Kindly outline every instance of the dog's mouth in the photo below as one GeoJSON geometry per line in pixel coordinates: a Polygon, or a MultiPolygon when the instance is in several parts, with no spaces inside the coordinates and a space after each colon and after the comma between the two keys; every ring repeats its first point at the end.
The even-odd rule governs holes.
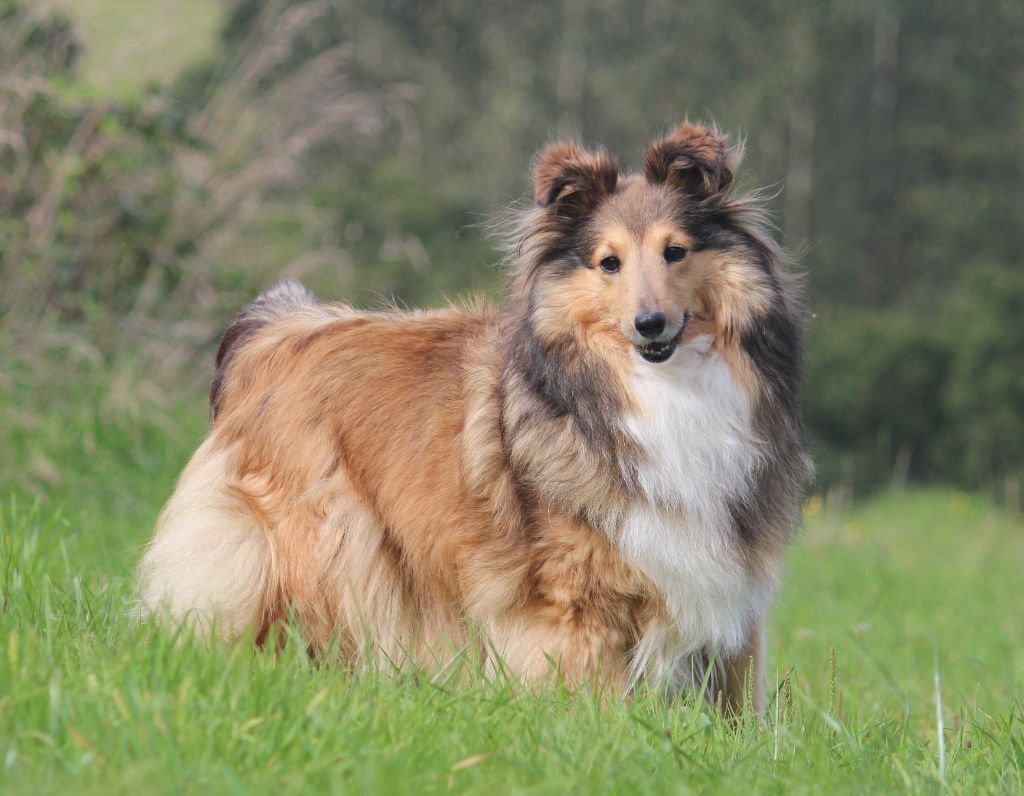
{"type": "Polygon", "coordinates": [[[666,341],[655,341],[636,346],[637,351],[644,360],[653,363],[662,363],[668,360],[672,355],[680,343],[689,321],[689,312],[684,317],[678,332],[670,339],[666,341]]]}

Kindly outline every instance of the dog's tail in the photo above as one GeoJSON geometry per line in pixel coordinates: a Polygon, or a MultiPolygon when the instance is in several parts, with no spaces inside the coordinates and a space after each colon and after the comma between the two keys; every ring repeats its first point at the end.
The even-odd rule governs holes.
{"type": "Polygon", "coordinates": [[[263,327],[285,316],[318,305],[318,300],[313,293],[296,280],[284,277],[270,289],[260,295],[240,312],[222,338],[216,357],[216,373],[211,387],[210,398],[211,419],[215,419],[221,409],[223,384],[226,372],[236,352],[263,327]]]}

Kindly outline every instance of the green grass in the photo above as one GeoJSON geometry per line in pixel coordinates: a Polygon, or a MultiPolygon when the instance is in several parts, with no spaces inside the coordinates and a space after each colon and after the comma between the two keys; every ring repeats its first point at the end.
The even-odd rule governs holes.
{"type": "Polygon", "coordinates": [[[944,490],[886,495],[846,515],[832,515],[813,502],[807,528],[792,548],[784,590],[772,620],[770,692],[791,674],[766,715],[732,724],[699,703],[641,696],[628,705],[591,694],[527,693],[511,684],[470,677],[462,683],[313,666],[295,642],[279,656],[182,640],[127,619],[131,570],[177,472],[204,431],[204,408],[199,397],[178,410],[138,397],[137,376],[128,373],[95,390],[74,366],[45,386],[11,376],[0,409],[6,444],[0,489],[0,790],[6,793],[511,793],[738,793],[1021,792],[1024,788],[1024,578],[1024,526],[978,498],[944,490]],[[940,769],[935,674],[939,673],[945,766],[940,769]]]}
{"type": "Polygon", "coordinates": [[[222,13],[217,0],[45,0],[71,14],[79,30],[85,49],[75,90],[90,95],[123,98],[133,98],[149,83],[166,81],[176,76],[182,69],[199,61],[213,50],[222,13]]]}

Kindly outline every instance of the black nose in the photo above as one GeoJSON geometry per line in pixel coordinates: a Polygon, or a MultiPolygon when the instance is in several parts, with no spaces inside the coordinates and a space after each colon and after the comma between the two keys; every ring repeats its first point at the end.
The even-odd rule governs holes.
{"type": "Polygon", "coordinates": [[[645,338],[656,338],[664,331],[666,323],[666,317],[664,313],[657,311],[642,311],[635,316],[634,324],[637,331],[645,338]]]}

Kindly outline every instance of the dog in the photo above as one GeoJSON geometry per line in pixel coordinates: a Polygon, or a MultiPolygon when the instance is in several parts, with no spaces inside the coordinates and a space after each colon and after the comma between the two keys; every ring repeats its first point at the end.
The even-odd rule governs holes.
{"type": "Polygon", "coordinates": [[[298,622],[312,652],[334,649],[353,665],[377,661],[435,671],[467,648],[488,672],[506,671],[527,682],[610,683],[627,695],[641,683],[670,690],[694,688],[736,709],[763,707],[764,623],[780,581],[781,560],[812,477],[799,414],[801,319],[799,285],[768,229],[762,200],[736,191],[732,182],[742,149],[714,127],[685,123],[647,149],[642,172],[623,176],[609,153],[563,142],[543,149],[533,166],[534,203],[515,214],[509,235],[510,293],[502,308],[480,303],[431,311],[357,311],[347,305],[322,303],[296,281],[283,281],[243,310],[222,338],[211,396],[211,432],[188,464],[163,512],[137,573],[140,611],[233,639],[250,632],[261,645],[280,619],[298,622]]]}

